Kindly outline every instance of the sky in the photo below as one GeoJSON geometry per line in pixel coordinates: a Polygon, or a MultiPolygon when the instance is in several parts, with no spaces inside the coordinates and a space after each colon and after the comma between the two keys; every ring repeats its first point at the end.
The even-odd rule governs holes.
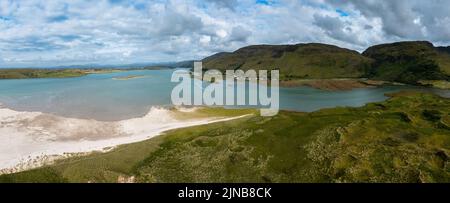
{"type": "Polygon", "coordinates": [[[97,0],[53,0],[49,1],[31,0],[0,0],[0,67],[35,67],[92,64],[120,64],[179,61],[195,59],[197,60],[217,52],[232,51],[244,46],[256,44],[290,44],[316,42],[330,44],[361,51],[374,44],[411,40],[426,40],[438,45],[450,45],[450,1],[444,0],[294,0],[97,0]]]}

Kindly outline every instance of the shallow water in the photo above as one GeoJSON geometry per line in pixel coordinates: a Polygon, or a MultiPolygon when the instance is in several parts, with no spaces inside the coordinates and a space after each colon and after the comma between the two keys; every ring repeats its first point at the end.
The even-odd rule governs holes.
{"type": "MultiPolygon", "coordinates": [[[[140,70],[102,74],[93,74],[82,77],[59,79],[32,79],[10,80],[0,80],[0,102],[9,108],[22,111],[38,111],[67,117],[82,118],[87,118],[106,121],[127,119],[146,115],[150,108],[154,106],[172,106],[170,97],[172,89],[177,84],[170,81],[173,70],[140,70]],[[115,80],[114,77],[123,77],[131,75],[138,75],[143,77],[126,80],[115,80]]],[[[280,88],[280,108],[285,110],[310,111],[338,106],[361,106],[370,102],[382,101],[386,99],[385,93],[389,93],[407,89],[412,89],[435,92],[443,96],[450,97],[450,91],[404,86],[387,86],[376,88],[364,88],[347,91],[340,91],[332,92],[305,87],[289,88],[280,88]]]]}

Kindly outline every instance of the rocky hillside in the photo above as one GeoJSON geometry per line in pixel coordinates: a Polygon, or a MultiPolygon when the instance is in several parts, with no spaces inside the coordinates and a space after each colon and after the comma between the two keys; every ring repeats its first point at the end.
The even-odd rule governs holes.
{"type": "Polygon", "coordinates": [[[362,55],[374,59],[372,67],[368,73],[369,77],[376,79],[400,82],[404,83],[413,84],[420,80],[446,80],[450,74],[450,55],[444,51],[446,49],[441,49],[442,51],[435,47],[430,42],[422,41],[415,41],[411,42],[400,42],[389,44],[385,44],[373,46],[364,51],[362,55]]]}

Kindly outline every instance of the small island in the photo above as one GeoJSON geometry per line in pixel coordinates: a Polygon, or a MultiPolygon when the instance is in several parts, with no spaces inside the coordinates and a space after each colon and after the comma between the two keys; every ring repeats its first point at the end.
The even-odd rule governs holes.
{"type": "Polygon", "coordinates": [[[142,78],[145,76],[141,75],[126,75],[128,76],[114,77],[111,79],[116,80],[126,80],[135,79],[142,78]]]}

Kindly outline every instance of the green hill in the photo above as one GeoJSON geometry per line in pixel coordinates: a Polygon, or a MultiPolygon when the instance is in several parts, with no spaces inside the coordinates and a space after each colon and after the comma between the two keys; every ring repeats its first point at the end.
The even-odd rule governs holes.
{"type": "Polygon", "coordinates": [[[229,69],[240,69],[244,70],[253,69],[257,70],[262,69],[280,69],[281,79],[310,78],[358,78],[364,76],[366,69],[370,67],[371,59],[367,58],[352,50],[340,48],[336,46],[322,44],[313,43],[309,44],[285,45],[258,45],[245,47],[231,53],[219,53],[203,59],[204,68],[209,69],[218,69],[223,71],[229,69]]]}
{"type": "Polygon", "coordinates": [[[450,75],[450,46],[446,47],[437,47],[437,49],[439,53],[437,59],[438,63],[440,64],[441,68],[446,74],[446,75],[450,75]]]}
{"type": "Polygon", "coordinates": [[[251,69],[280,69],[281,80],[310,79],[353,78],[367,78],[411,84],[417,84],[421,80],[448,80],[450,75],[450,47],[435,47],[430,42],[420,41],[412,41],[410,42],[402,42],[372,46],[361,54],[359,52],[330,45],[314,43],[307,44],[285,45],[257,45],[245,47],[230,53],[224,52],[213,55],[203,59],[204,68],[209,69],[217,69],[221,70],[238,69],[246,70],[251,69]]]}
{"type": "Polygon", "coordinates": [[[410,42],[400,42],[389,44],[385,44],[373,46],[364,51],[362,55],[374,59],[372,67],[368,73],[368,76],[375,79],[393,81],[411,84],[415,84],[420,80],[447,80],[450,73],[450,56],[446,51],[446,49],[439,49],[433,46],[430,42],[422,41],[412,41],[410,42]]]}

